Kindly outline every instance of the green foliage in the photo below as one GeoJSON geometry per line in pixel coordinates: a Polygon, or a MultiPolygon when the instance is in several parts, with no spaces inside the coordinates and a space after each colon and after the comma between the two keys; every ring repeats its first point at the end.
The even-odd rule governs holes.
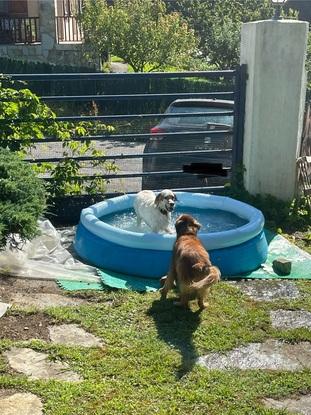
{"type": "Polygon", "coordinates": [[[197,41],[192,30],[178,13],[166,13],[166,7],[162,0],[116,0],[112,6],[101,0],[85,0],[81,19],[87,46],[96,55],[108,52],[119,57],[132,66],[134,72],[159,70],[171,65],[182,68],[189,65],[191,57],[196,51],[197,41]]]}
{"type": "Polygon", "coordinates": [[[50,63],[40,62],[36,62],[16,59],[12,59],[5,57],[0,57],[0,73],[11,74],[19,73],[23,74],[28,73],[59,73],[84,72],[88,72],[95,71],[95,68],[69,65],[58,65],[50,63]]]}
{"type": "Polygon", "coordinates": [[[42,181],[36,177],[30,165],[22,161],[18,156],[7,149],[0,149],[0,248],[4,247],[8,241],[11,246],[17,245],[14,234],[19,234],[22,240],[31,238],[36,235],[37,229],[37,220],[43,212],[45,208],[45,190],[42,181]]]}
{"type": "MultiPolygon", "coordinates": [[[[210,64],[213,64],[222,69],[232,68],[239,63],[239,51],[241,24],[247,22],[258,20],[270,19],[273,15],[274,11],[270,0],[177,0],[172,2],[169,0],[165,0],[169,11],[179,11],[187,21],[189,25],[200,39],[199,48],[202,57],[206,58],[210,64]]],[[[291,16],[295,15],[290,11],[291,16]]]]}
{"type": "MultiPolygon", "coordinates": [[[[58,156],[64,159],[56,164],[47,162],[38,165],[34,164],[34,170],[39,174],[49,175],[52,179],[48,188],[51,197],[65,195],[87,193],[104,193],[106,181],[95,177],[92,181],[83,182],[81,170],[84,166],[82,162],[70,158],[77,156],[90,155],[103,157],[105,153],[96,149],[94,144],[86,137],[91,134],[110,132],[113,128],[101,123],[89,123],[83,122],[75,123],[54,121],[56,114],[33,93],[28,89],[16,89],[3,85],[9,81],[4,79],[0,85],[0,147],[6,147],[23,155],[31,155],[35,147],[31,138],[42,139],[49,136],[60,140],[61,146],[58,156]],[[86,138],[80,142],[70,139],[75,136],[86,138]]],[[[96,168],[99,172],[116,171],[117,167],[112,162],[107,162],[103,160],[91,160],[90,168],[96,168]]]]}
{"type": "Polygon", "coordinates": [[[244,168],[241,165],[236,171],[232,181],[232,184],[226,188],[226,194],[231,197],[235,198],[250,204],[260,209],[263,213],[268,227],[281,233],[286,232],[291,233],[299,230],[306,231],[311,230],[311,214],[305,199],[295,200],[297,199],[288,202],[280,200],[269,194],[263,195],[252,195],[245,189],[243,181],[244,168]]]}

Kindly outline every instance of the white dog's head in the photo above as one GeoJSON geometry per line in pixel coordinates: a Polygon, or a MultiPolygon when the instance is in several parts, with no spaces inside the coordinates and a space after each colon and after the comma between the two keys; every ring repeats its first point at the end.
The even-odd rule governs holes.
{"type": "Polygon", "coordinates": [[[170,190],[166,189],[164,189],[157,195],[155,200],[155,204],[159,209],[162,213],[172,212],[174,209],[177,199],[176,195],[170,190]]]}

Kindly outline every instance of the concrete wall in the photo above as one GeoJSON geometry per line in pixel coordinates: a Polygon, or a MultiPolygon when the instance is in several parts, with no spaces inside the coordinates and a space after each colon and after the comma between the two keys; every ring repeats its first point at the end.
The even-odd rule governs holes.
{"type": "Polygon", "coordinates": [[[35,17],[39,16],[39,0],[28,0],[28,13],[29,17],[35,17]]]}
{"type": "Polygon", "coordinates": [[[308,24],[304,22],[285,20],[276,21],[269,20],[243,24],[242,28],[241,47],[241,64],[248,64],[248,76],[246,94],[244,149],[243,161],[246,171],[244,178],[246,189],[253,194],[270,194],[285,201],[294,198],[296,179],[296,159],[299,153],[305,98],[306,77],[305,64],[308,24]]]}
{"type": "Polygon", "coordinates": [[[82,43],[65,43],[57,44],[55,17],[55,5],[54,0],[39,0],[40,31],[41,37],[41,43],[25,45],[16,45],[12,44],[4,45],[0,45],[0,56],[14,59],[50,63],[65,65],[88,66],[95,68],[94,66],[98,67],[98,63],[86,59],[83,53],[83,47],[82,43]]]}

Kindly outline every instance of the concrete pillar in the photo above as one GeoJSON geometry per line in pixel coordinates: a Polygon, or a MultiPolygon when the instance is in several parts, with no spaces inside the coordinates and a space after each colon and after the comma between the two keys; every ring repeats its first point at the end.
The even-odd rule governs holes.
{"type": "Polygon", "coordinates": [[[42,49],[47,51],[53,49],[57,41],[56,38],[56,32],[55,9],[55,4],[54,0],[40,0],[40,27],[41,37],[42,49]]]}
{"type": "Polygon", "coordinates": [[[247,64],[248,77],[246,91],[244,146],[243,162],[246,169],[244,180],[245,187],[252,194],[270,194],[282,200],[290,200],[295,196],[296,174],[296,159],[299,153],[305,100],[306,82],[305,63],[308,29],[308,22],[285,20],[267,20],[243,24],[241,39],[241,64],[247,64]]]}

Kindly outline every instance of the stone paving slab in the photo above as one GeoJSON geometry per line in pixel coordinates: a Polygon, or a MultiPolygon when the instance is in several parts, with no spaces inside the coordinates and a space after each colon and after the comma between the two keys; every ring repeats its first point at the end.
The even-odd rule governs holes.
{"type": "Polygon", "coordinates": [[[239,369],[243,370],[254,369],[275,370],[294,371],[311,368],[311,343],[307,342],[302,342],[295,344],[290,344],[275,340],[268,340],[263,343],[254,343],[234,349],[224,354],[216,353],[211,353],[199,358],[197,361],[198,364],[210,370],[215,369],[220,370],[239,369]]]}
{"type": "Polygon", "coordinates": [[[43,406],[41,400],[35,395],[31,393],[15,393],[8,390],[1,390],[0,397],[0,415],[43,415],[43,406]]]}
{"type": "Polygon", "coordinates": [[[69,297],[59,294],[43,293],[25,294],[18,292],[11,294],[11,301],[13,305],[17,305],[21,307],[33,307],[37,308],[41,310],[49,307],[62,306],[79,306],[88,302],[82,299],[69,297]]]}
{"type": "Polygon", "coordinates": [[[92,334],[87,332],[82,328],[75,324],[62,324],[64,325],[50,326],[48,328],[49,332],[50,340],[54,343],[62,344],[68,346],[98,347],[103,347],[102,340],[92,334]]]}
{"type": "Polygon", "coordinates": [[[12,292],[33,293],[62,293],[61,289],[58,287],[55,281],[45,280],[41,280],[22,278],[17,278],[5,276],[0,276],[0,298],[5,301],[9,302],[8,299],[12,292]]]}
{"type": "Polygon", "coordinates": [[[70,370],[68,364],[64,362],[53,362],[48,360],[48,354],[38,352],[28,348],[20,348],[12,347],[12,348],[2,353],[8,360],[10,367],[18,372],[23,373],[31,379],[54,379],[75,382],[82,380],[78,374],[70,370]]]}
{"type": "Polygon", "coordinates": [[[311,329],[311,312],[306,311],[302,310],[285,310],[279,309],[281,310],[272,310],[270,313],[271,322],[273,328],[287,329],[306,328],[311,329]]]}
{"type": "Polygon", "coordinates": [[[284,299],[294,299],[299,298],[300,294],[298,289],[295,283],[291,281],[283,280],[247,280],[243,281],[235,282],[235,286],[241,290],[245,294],[249,296],[253,299],[257,301],[270,301],[284,299]]]}
{"type": "Polygon", "coordinates": [[[268,398],[264,399],[263,402],[264,405],[269,408],[281,410],[285,410],[289,412],[294,414],[311,415],[311,395],[307,395],[301,397],[297,399],[292,399],[276,400],[268,398]]]}

